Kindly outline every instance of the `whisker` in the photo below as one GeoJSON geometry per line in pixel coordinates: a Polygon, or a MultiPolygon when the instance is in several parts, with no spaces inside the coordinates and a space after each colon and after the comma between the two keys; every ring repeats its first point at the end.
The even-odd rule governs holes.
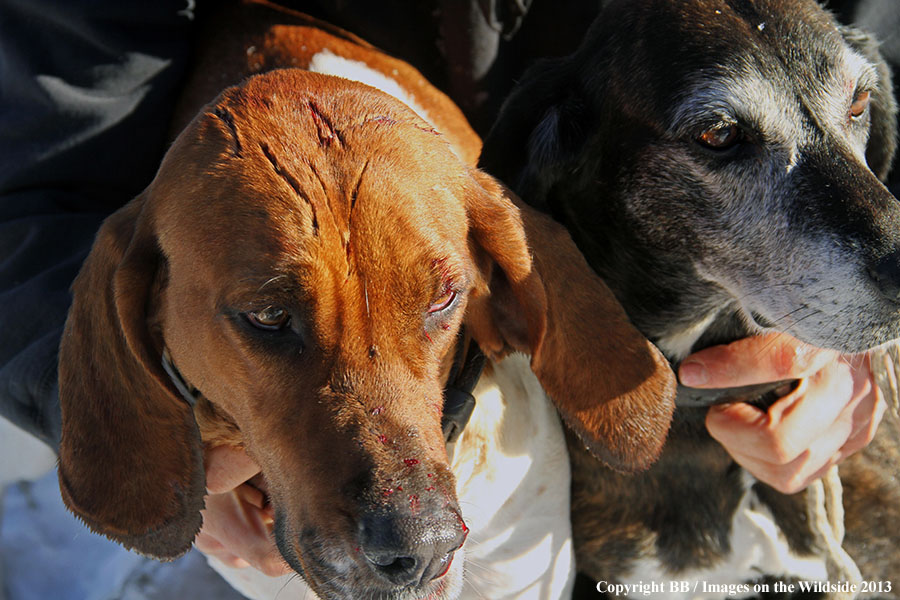
{"type": "Polygon", "coordinates": [[[466,568],[472,567],[479,570],[483,573],[488,574],[493,574],[493,569],[480,563],[481,562],[473,561],[468,555],[466,558],[466,568]]]}
{"type": "MultiPolygon", "coordinates": [[[[296,573],[292,573],[286,580],[279,590],[275,593],[275,600],[277,600],[281,594],[285,591],[292,581],[293,581],[300,576],[296,573]]],[[[304,593],[304,597],[307,597],[310,591],[308,585],[304,593]]]]}
{"type": "Polygon", "coordinates": [[[286,274],[281,274],[272,277],[266,281],[257,289],[257,293],[260,293],[265,288],[271,284],[282,279],[285,279],[289,276],[286,274]]]}
{"type": "Polygon", "coordinates": [[[371,318],[369,301],[367,285],[367,278],[363,275],[364,291],[366,314],[367,318],[371,318]]]}
{"type": "Polygon", "coordinates": [[[475,595],[482,599],[486,599],[486,596],[482,593],[471,579],[467,577],[468,573],[467,569],[469,565],[468,560],[467,562],[466,569],[464,569],[463,578],[463,586],[468,587],[473,591],[475,595]]]}
{"type": "Polygon", "coordinates": [[[801,311],[810,308],[805,304],[797,308],[774,320],[774,324],[779,325],[797,313],[801,311]]]}

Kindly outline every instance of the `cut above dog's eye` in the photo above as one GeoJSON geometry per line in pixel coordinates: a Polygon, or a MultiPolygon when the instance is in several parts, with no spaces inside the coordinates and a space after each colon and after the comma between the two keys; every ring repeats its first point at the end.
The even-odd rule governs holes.
{"type": "Polygon", "coordinates": [[[741,138],[741,129],[736,125],[730,124],[713,127],[700,134],[696,139],[700,144],[710,149],[717,150],[725,150],[735,145],[741,138]]]}
{"type": "Polygon", "coordinates": [[[858,93],[850,107],[850,117],[855,119],[864,115],[868,108],[870,103],[870,91],[863,91],[858,93]]]}
{"type": "Polygon", "coordinates": [[[288,325],[290,318],[288,311],[281,307],[275,306],[268,306],[262,309],[245,313],[245,317],[253,326],[263,330],[272,331],[282,330],[288,325]]]}
{"type": "Polygon", "coordinates": [[[451,288],[447,288],[438,299],[436,299],[428,309],[426,313],[430,314],[437,313],[445,310],[453,304],[457,297],[457,292],[451,288]]]}

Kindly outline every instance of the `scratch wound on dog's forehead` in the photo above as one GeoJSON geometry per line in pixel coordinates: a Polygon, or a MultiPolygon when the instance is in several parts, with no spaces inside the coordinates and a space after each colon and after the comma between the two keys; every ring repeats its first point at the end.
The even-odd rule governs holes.
{"type": "Polygon", "coordinates": [[[331,121],[316,104],[311,99],[307,99],[306,105],[310,112],[317,131],[320,145],[327,148],[332,142],[337,141],[340,145],[344,145],[344,140],[340,131],[335,127],[331,121]]]}
{"type": "Polygon", "coordinates": [[[395,119],[384,115],[376,115],[378,116],[367,117],[361,124],[364,125],[371,123],[381,124],[385,124],[390,126],[395,125],[399,122],[395,119]]]}
{"type": "Polygon", "coordinates": [[[432,126],[419,123],[407,120],[401,121],[395,118],[384,115],[367,116],[359,125],[378,124],[382,124],[390,126],[395,126],[401,124],[409,125],[421,131],[437,136],[442,136],[443,134],[432,126]]]}
{"type": "Polygon", "coordinates": [[[318,236],[319,226],[316,208],[314,204],[303,191],[302,187],[298,180],[289,172],[284,168],[267,142],[259,142],[260,149],[274,171],[294,192],[300,198],[309,206],[312,212],[312,232],[314,236],[318,236]]]}
{"type": "Polygon", "coordinates": [[[213,115],[223,122],[230,132],[233,142],[233,152],[236,157],[241,158],[242,156],[242,147],[233,115],[225,107],[216,107],[213,112],[213,115]]]}
{"type": "MultiPolygon", "coordinates": [[[[347,266],[346,279],[350,278],[352,270],[352,238],[354,214],[360,195],[360,191],[362,184],[370,163],[367,158],[360,171],[355,185],[347,200],[347,218],[346,227],[342,234],[342,241],[344,248],[347,266]]],[[[366,296],[367,308],[368,315],[368,296],[366,296]]]]}
{"type": "Polygon", "coordinates": [[[446,287],[452,285],[455,277],[451,267],[449,264],[449,260],[446,256],[444,257],[436,258],[431,261],[431,267],[435,272],[439,273],[442,283],[446,287]]]}

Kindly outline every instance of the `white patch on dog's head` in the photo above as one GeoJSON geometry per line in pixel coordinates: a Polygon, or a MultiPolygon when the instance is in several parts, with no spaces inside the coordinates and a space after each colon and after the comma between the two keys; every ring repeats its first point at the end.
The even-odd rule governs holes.
{"type": "Polygon", "coordinates": [[[426,121],[433,126],[435,125],[425,110],[415,102],[414,98],[395,80],[381,72],[374,69],[362,62],[349,59],[339,56],[326,49],[319,52],[312,57],[308,66],[309,71],[336,76],[362,83],[378,89],[394,97],[404,103],[426,121]]]}

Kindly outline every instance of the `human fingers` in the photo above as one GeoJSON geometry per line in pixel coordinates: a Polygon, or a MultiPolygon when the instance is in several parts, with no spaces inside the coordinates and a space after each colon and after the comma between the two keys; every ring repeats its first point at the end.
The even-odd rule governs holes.
{"type": "Polygon", "coordinates": [[[710,411],[707,422],[711,435],[720,441],[733,458],[757,478],[785,493],[793,493],[804,488],[830,468],[862,448],[872,440],[886,407],[872,382],[868,370],[858,365],[845,364],[842,368],[829,367],[828,372],[811,385],[806,382],[794,392],[795,397],[780,400],[776,409],[765,413],[749,405],[738,404],[710,411]],[[835,376],[846,385],[850,376],[853,384],[847,402],[840,400],[843,394],[837,391],[838,400],[822,394],[841,388],[833,382],[835,376]],[[822,410],[821,419],[810,421],[809,408],[821,405],[833,410],[822,410]],[[830,424],[834,406],[841,408],[830,424]]]}
{"type": "Polygon", "coordinates": [[[235,488],[255,476],[260,470],[259,466],[251,459],[242,448],[227,446],[218,446],[208,450],[205,457],[206,483],[207,490],[211,494],[219,494],[235,488]]]}
{"type": "Polygon", "coordinates": [[[243,485],[233,491],[207,496],[206,507],[203,512],[203,526],[201,533],[199,549],[210,548],[210,553],[219,558],[237,557],[256,569],[270,576],[280,576],[290,571],[277,550],[272,535],[272,515],[268,509],[260,509],[254,504],[243,501],[248,493],[252,498],[259,490],[243,485]],[[211,539],[220,546],[214,546],[207,537],[211,539]]]}
{"type": "Polygon", "coordinates": [[[831,428],[852,399],[854,382],[849,368],[846,364],[832,363],[820,372],[800,381],[799,385],[787,395],[777,401],[765,411],[747,403],[736,403],[712,407],[707,413],[706,424],[710,434],[732,454],[739,453],[771,464],[786,465],[798,457],[831,428]]]}
{"type": "Polygon", "coordinates": [[[201,552],[206,555],[215,557],[224,564],[230,567],[237,568],[246,568],[251,566],[248,562],[229,552],[225,548],[222,544],[209,535],[202,532],[197,535],[194,541],[194,546],[201,552]]]}
{"type": "Polygon", "coordinates": [[[813,444],[794,459],[785,463],[772,463],[738,451],[730,452],[733,459],[759,480],[786,494],[793,494],[805,488],[815,479],[824,475],[827,470],[839,461],[839,450],[846,437],[846,432],[837,430],[826,432],[813,444]]]}
{"type": "Polygon", "coordinates": [[[870,379],[866,381],[868,389],[863,385],[862,391],[865,395],[852,414],[853,432],[845,444],[841,447],[839,461],[845,459],[866,447],[875,437],[878,428],[887,410],[888,406],[877,385],[870,379]]]}
{"type": "Polygon", "coordinates": [[[816,348],[783,333],[773,333],[741,339],[729,344],[710,347],[688,356],[679,366],[679,379],[683,385],[702,388],[726,388],[772,382],[788,379],[797,379],[813,374],[838,357],[835,351],[816,348]]]}

